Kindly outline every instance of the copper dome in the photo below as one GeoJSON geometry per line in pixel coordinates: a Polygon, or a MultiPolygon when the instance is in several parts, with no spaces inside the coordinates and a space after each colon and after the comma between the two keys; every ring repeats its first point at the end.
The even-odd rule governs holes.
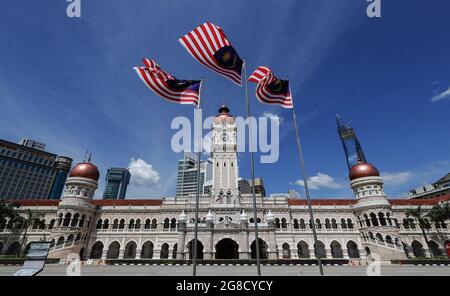
{"type": "Polygon", "coordinates": [[[349,179],[352,180],[359,178],[375,176],[380,176],[379,171],[372,165],[368,163],[366,163],[360,162],[352,167],[349,174],[349,179]]]}
{"type": "Polygon", "coordinates": [[[77,177],[93,179],[93,180],[98,181],[100,176],[98,169],[96,166],[89,162],[81,162],[83,163],[79,163],[69,172],[69,177],[77,177]]]}

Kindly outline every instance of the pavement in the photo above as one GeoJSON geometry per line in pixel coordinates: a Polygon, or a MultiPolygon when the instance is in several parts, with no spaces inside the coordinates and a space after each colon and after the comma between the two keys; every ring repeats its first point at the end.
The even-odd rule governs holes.
{"type": "MultiPolygon", "coordinates": [[[[79,274],[83,276],[192,276],[192,266],[160,266],[156,265],[142,266],[135,266],[129,265],[125,266],[97,265],[83,265],[73,266],[58,264],[48,264],[38,276],[66,276],[68,269],[70,274],[75,275],[79,274]]],[[[382,265],[374,268],[370,268],[371,274],[386,276],[450,276],[450,266],[425,266],[403,265],[382,265]]],[[[252,276],[256,275],[256,266],[197,266],[197,275],[202,276],[252,276]]],[[[319,270],[317,266],[303,266],[261,266],[261,271],[262,275],[273,276],[315,276],[319,275],[319,270]]],[[[368,266],[324,266],[324,273],[328,276],[367,276],[368,266]]],[[[21,266],[0,266],[0,276],[9,276],[19,270],[21,266]]]]}

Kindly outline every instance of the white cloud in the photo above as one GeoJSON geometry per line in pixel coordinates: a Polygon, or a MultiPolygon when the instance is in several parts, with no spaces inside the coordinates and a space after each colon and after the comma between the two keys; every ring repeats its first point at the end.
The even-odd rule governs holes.
{"type": "Polygon", "coordinates": [[[436,102],[442,100],[446,98],[450,98],[450,86],[447,90],[439,94],[438,94],[431,98],[432,103],[433,102],[436,102]]]}
{"type": "Polygon", "coordinates": [[[277,114],[266,111],[262,114],[263,117],[267,117],[272,120],[278,119],[279,121],[279,125],[281,126],[283,124],[284,120],[285,119],[277,114]]]}
{"type": "MultiPolygon", "coordinates": [[[[331,176],[319,172],[316,176],[313,176],[308,179],[308,185],[310,189],[315,190],[323,188],[334,189],[339,189],[344,187],[344,185],[338,182],[331,176]]],[[[299,180],[295,182],[297,185],[304,186],[303,181],[304,180],[299,180]]]]}
{"type": "Polygon", "coordinates": [[[381,177],[382,177],[385,184],[392,185],[399,185],[403,184],[407,182],[411,179],[413,175],[410,171],[405,171],[403,172],[399,172],[393,173],[385,172],[381,173],[381,177]]]}
{"type": "Polygon", "coordinates": [[[144,160],[131,158],[130,162],[128,167],[131,175],[131,183],[137,186],[152,187],[159,184],[160,178],[159,173],[153,169],[152,165],[145,162],[144,160]]]}

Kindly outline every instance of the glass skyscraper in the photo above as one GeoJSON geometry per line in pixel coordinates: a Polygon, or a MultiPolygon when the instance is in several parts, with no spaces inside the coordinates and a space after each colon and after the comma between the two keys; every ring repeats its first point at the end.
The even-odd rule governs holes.
{"type": "Polygon", "coordinates": [[[355,130],[348,125],[343,123],[342,118],[337,114],[337,122],[338,132],[343,145],[344,151],[346,157],[346,161],[349,169],[360,161],[361,162],[366,162],[366,159],[364,153],[356,135],[355,130]]]}
{"type": "Polygon", "coordinates": [[[129,170],[124,168],[109,168],[107,172],[105,190],[103,195],[103,199],[125,199],[127,187],[130,181],[131,176],[129,170]]]}
{"type": "MultiPolygon", "coordinates": [[[[177,187],[176,192],[176,197],[186,197],[192,194],[196,194],[197,182],[197,156],[186,153],[184,158],[178,161],[177,187]]],[[[203,186],[205,182],[212,179],[212,164],[211,160],[200,161],[200,193],[203,193],[203,186]]]]}
{"type": "Polygon", "coordinates": [[[70,170],[72,159],[67,157],[60,156],[44,151],[45,145],[29,139],[22,140],[19,144],[0,139],[0,198],[7,199],[59,199],[61,196],[65,180],[70,170]]]}

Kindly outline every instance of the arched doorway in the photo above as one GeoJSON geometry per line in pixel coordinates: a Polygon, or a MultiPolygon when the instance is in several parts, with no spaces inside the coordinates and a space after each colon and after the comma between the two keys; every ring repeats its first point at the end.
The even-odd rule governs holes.
{"type": "Polygon", "coordinates": [[[300,258],[310,258],[310,255],[309,246],[305,241],[301,241],[297,244],[298,256],[300,258]]]}
{"type": "Polygon", "coordinates": [[[349,258],[360,258],[360,256],[357,244],[353,241],[349,241],[347,244],[347,250],[349,258]]]}
{"type": "Polygon", "coordinates": [[[161,248],[160,257],[162,259],[168,259],[169,255],[169,245],[166,243],[164,243],[161,248]]]}
{"type": "Polygon", "coordinates": [[[315,254],[316,258],[326,258],[326,252],[324,243],[320,241],[318,241],[318,243],[317,248],[315,244],[314,243],[315,249],[315,254]]]}
{"type": "Polygon", "coordinates": [[[282,258],[285,259],[289,259],[291,258],[290,247],[288,243],[283,243],[282,248],[282,258]]]}
{"type": "Polygon", "coordinates": [[[343,253],[340,242],[334,241],[330,244],[332,258],[343,258],[343,253]]]}
{"type": "Polygon", "coordinates": [[[154,244],[150,241],[148,241],[143,244],[141,252],[141,259],[149,259],[153,258],[153,256],[154,244]]]}
{"type": "Polygon", "coordinates": [[[120,244],[116,241],[112,243],[109,246],[107,254],[107,259],[117,259],[119,256],[120,248],[120,244]]]}
{"type": "MultiPolygon", "coordinates": [[[[200,240],[197,240],[197,259],[202,259],[204,258],[203,253],[204,247],[200,240]]],[[[187,246],[189,254],[189,259],[193,259],[194,255],[194,240],[191,240],[188,244],[187,246]]]]}
{"type": "MultiPolygon", "coordinates": [[[[260,259],[268,259],[268,247],[266,242],[260,238],[258,238],[259,245],[259,249],[260,259]]],[[[251,259],[256,259],[256,240],[252,242],[251,247],[251,259]]]]}
{"type": "Polygon", "coordinates": [[[133,259],[136,257],[136,253],[137,245],[134,241],[131,241],[126,244],[124,254],[124,259],[133,259]]]}
{"type": "Polygon", "coordinates": [[[412,249],[413,249],[413,253],[416,258],[422,257],[426,257],[425,255],[425,251],[422,244],[419,242],[415,240],[414,240],[411,245],[412,249]]]}
{"type": "Polygon", "coordinates": [[[102,242],[101,241],[97,241],[93,246],[91,250],[90,259],[101,259],[103,251],[104,246],[102,242]]]}
{"type": "Polygon", "coordinates": [[[239,259],[239,254],[238,250],[239,246],[238,245],[234,240],[227,238],[221,240],[216,244],[215,249],[216,250],[215,259],[239,259]]]}
{"type": "Polygon", "coordinates": [[[441,256],[441,252],[440,251],[439,246],[436,242],[431,240],[430,242],[429,240],[429,245],[430,251],[433,255],[435,257],[441,256]]]}
{"type": "Polygon", "coordinates": [[[16,241],[16,242],[11,243],[8,248],[6,252],[6,255],[16,255],[18,251],[20,246],[19,242],[16,241]]]}

